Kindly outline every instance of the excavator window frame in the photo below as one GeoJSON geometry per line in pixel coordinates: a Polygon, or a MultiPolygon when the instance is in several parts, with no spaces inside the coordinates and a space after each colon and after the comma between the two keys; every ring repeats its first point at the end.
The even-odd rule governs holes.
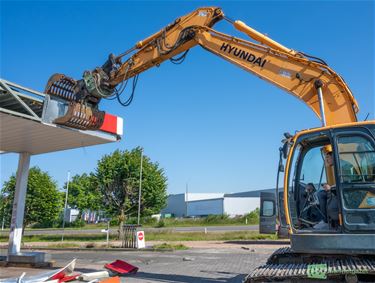
{"type": "MultiPolygon", "coordinates": [[[[288,171],[284,178],[285,178],[287,195],[288,207],[288,213],[285,215],[290,219],[286,221],[289,223],[293,233],[309,232],[318,233],[332,233],[337,234],[338,232],[332,229],[320,230],[309,229],[308,227],[299,227],[298,225],[299,217],[298,219],[300,201],[299,194],[301,193],[300,176],[305,156],[311,149],[329,144],[333,144],[332,130],[328,129],[323,130],[318,128],[316,131],[309,131],[305,133],[301,132],[295,137],[292,148],[290,150],[287,165],[288,171]],[[299,154],[296,158],[295,154],[299,154]],[[291,172],[292,168],[294,172],[291,172]],[[294,195],[290,195],[291,192],[294,195]],[[291,186],[292,190],[289,189],[291,186]],[[297,164],[292,164],[294,162],[297,164]],[[294,176],[291,174],[294,173],[294,176]]],[[[341,211],[341,198],[339,201],[339,211],[341,211]]],[[[334,176],[336,177],[336,165],[334,168],[334,176]]]]}
{"type": "MultiPolygon", "coordinates": [[[[338,143],[338,138],[344,136],[352,136],[357,135],[364,136],[370,140],[375,148],[375,124],[364,123],[363,125],[359,125],[346,127],[328,127],[300,132],[294,137],[292,146],[287,159],[285,176],[284,177],[284,196],[287,200],[285,210],[285,214],[287,218],[287,223],[289,224],[291,233],[329,233],[333,234],[342,233],[364,232],[366,233],[375,231],[375,223],[366,222],[352,225],[346,221],[345,217],[348,212],[360,213],[371,212],[368,216],[363,216],[364,219],[373,219],[370,217],[375,217],[375,209],[358,209],[350,211],[344,208],[344,200],[343,191],[347,185],[338,181],[336,185],[340,223],[339,229],[335,230],[330,229],[326,230],[302,229],[296,225],[295,216],[292,215],[294,209],[296,214],[296,209],[298,204],[296,200],[296,183],[299,179],[301,173],[301,169],[305,155],[310,148],[327,144],[328,138],[334,152],[334,176],[335,180],[340,180],[339,167],[340,162],[339,158],[338,143]],[[319,136],[326,136],[325,140],[319,141],[319,136]],[[295,158],[295,154],[298,154],[297,159],[295,158]],[[289,187],[294,188],[291,191],[289,187]],[[294,208],[290,206],[295,204],[294,208]],[[310,142],[315,139],[315,142],[310,142]],[[295,176],[290,175],[294,173],[295,176]],[[295,172],[291,172],[293,169],[295,172]]],[[[361,184],[350,184],[350,186],[363,187],[361,184]]],[[[371,192],[375,192],[375,183],[371,187],[371,192]]]]}

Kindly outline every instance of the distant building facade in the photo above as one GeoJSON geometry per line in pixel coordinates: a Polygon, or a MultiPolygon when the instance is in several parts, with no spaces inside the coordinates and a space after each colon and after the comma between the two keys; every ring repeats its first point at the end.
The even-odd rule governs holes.
{"type": "Polygon", "coordinates": [[[228,194],[220,193],[186,193],[169,195],[168,198],[167,205],[161,212],[162,216],[184,217],[202,217],[210,215],[223,215],[225,214],[233,217],[246,214],[260,207],[260,192],[274,192],[274,189],[268,189],[266,190],[260,190],[228,194]]]}
{"type": "Polygon", "coordinates": [[[167,205],[161,212],[162,216],[169,215],[176,217],[189,217],[188,210],[188,202],[204,201],[203,200],[207,201],[212,200],[223,197],[225,193],[182,193],[180,194],[172,194],[168,196],[167,205]]]}
{"type": "MultiPolygon", "coordinates": [[[[104,212],[103,211],[99,211],[84,210],[81,214],[81,218],[79,218],[87,223],[97,223],[106,220],[104,216],[104,212]]],[[[68,207],[67,207],[65,211],[65,222],[67,223],[71,223],[77,220],[79,216],[80,210],[68,207]]]]}
{"type": "Polygon", "coordinates": [[[73,221],[77,220],[79,214],[79,210],[77,209],[71,208],[67,207],[69,208],[65,208],[67,209],[63,211],[66,212],[62,214],[64,214],[65,222],[68,223],[75,222],[73,221]]]}

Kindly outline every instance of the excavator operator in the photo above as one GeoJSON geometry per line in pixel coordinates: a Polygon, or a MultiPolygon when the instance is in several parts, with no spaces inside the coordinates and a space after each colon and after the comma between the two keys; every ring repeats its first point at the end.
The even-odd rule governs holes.
{"type": "MultiPolygon", "coordinates": [[[[318,191],[319,206],[324,216],[324,218],[321,222],[314,226],[315,229],[322,229],[327,228],[327,224],[329,229],[337,229],[339,225],[339,213],[337,195],[336,187],[333,180],[330,184],[326,183],[322,184],[323,190],[318,191]]],[[[334,171],[333,165],[334,167],[332,148],[330,144],[323,147],[322,150],[326,167],[327,170],[331,170],[331,172],[335,172],[334,171]]],[[[334,181],[334,174],[333,179],[334,181]]]]}

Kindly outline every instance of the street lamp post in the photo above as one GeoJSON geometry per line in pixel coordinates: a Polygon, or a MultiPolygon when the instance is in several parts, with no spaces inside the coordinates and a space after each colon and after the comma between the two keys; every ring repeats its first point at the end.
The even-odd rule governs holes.
{"type": "Polygon", "coordinates": [[[62,227],[63,229],[61,241],[65,240],[64,239],[65,222],[66,210],[67,206],[68,194],[69,189],[70,175],[70,171],[68,171],[67,183],[67,187],[66,191],[65,200],[64,210],[63,219],[63,223],[62,227]]]}
{"type": "Polygon", "coordinates": [[[5,208],[6,208],[4,203],[3,215],[2,218],[2,226],[1,230],[4,230],[5,222],[5,208]]]}
{"type": "Polygon", "coordinates": [[[7,197],[4,196],[3,199],[3,206],[2,221],[2,226],[1,230],[4,230],[5,224],[5,215],[7,204],[7,197]]]}
{"type": "Polygon", "coordinates": [[[186,184],[185,200],[185,216],[187,219],[188,215],[188,181],[186,184]]]}
{"type": "Polygon", "coordinates": [[[137,224],[140,225],[140,214],[141,202],[141,198],[142,182],[142,168],[143,162],[142,164],[143,160],[143,149],[141,149],[141,153],[140,168],[140,172],[139,189],[138,206],[138,211],[137,224]]]}

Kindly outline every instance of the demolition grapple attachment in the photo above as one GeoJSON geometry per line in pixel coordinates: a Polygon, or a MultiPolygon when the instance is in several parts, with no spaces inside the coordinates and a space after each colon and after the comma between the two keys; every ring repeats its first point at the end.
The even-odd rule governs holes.
{"type": "Polygon", "coordinates": [[[79,90],[82,90],[82,81],[77,81],[62,74],[54,74],[49,78],[45,91],[45,93],[49,95],[49,100],[48,104],[50,108],[47,112],[49,120],[54,123],[83,130],[94,130],[99,129],[102,125],[104,120],[105,112],[97,110],[97,105],[100,99],[90,96],[91,97],[85,96],[85,92],[79,90]]]}
{"type": "Polygon", "coordinates": [[[72,101],[69,104],[67,111],[64,116],[56,118],[54,121],[54,123],[84,130],[95,130],[100,128],[103,123],[104,119],[105,111],[99,111],[93,108],[82,103],[72,101]]]}

